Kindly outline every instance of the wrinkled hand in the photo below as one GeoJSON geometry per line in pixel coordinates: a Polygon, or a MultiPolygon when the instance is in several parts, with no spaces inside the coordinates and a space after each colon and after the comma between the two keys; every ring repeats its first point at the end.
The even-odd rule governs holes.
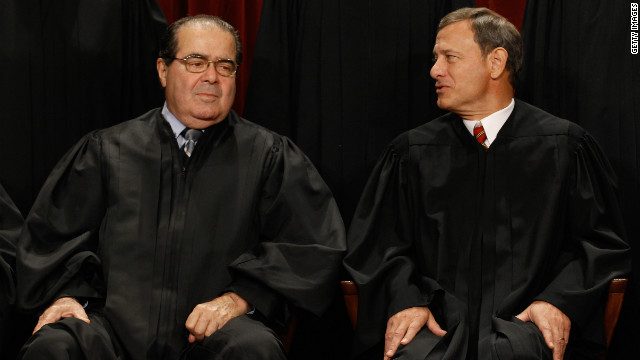
{"type": "Polygon", "coordinates": [[[79,319],[87,323],[91,323],[82,305],[75,299],[71,297],[64,297],[55,301],[51,306],[47,308],[39,318],[38,322],[35,327],[32,334],[38,331],[42,327],[47,324],[56,322],[63,318],[72,317],[79,319]]]}
{"type": "Polygon", "coordinates": [[[191,343],[202,340],[221,328],[230,320],[235,317],[245,314],[249,311],[249,304],[242,298],[236,294],[229,292],[211,301],[197,305],[189,316],[185,324],[186,328],[190,332],[188,340],[191,343]]]}
{"type": "Polygon", "coordinates": [[[388,321],[385,336],[385,349],[384,360],[388,360],[392,358],[400,344],[405,345],[412,341],[416,334],[426,325],[429,330],[434,334],[438,336],[443,336],[447,333],[442,329],[433,316],[428,307],[413,307],[399,312],[391,317],[388,321]]]}
{"type": "Polygon", "coordinates": [[[565,314],[552,304],[541,301],[535,301],[520,314],[515,317],[526,322],[533,322],[541,331],[547,345],[553,352],[553,360],[562,360],[569,338],[571,324],[571,320],[565,314]]]}

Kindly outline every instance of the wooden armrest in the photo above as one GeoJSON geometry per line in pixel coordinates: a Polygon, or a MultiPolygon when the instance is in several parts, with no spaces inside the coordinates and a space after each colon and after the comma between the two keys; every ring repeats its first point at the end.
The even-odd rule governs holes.
{"type": "Polygon", "coordinates": [[[351,322],[353,328],[355,329],[357,323],[358,305],[358,291],[357,287],[353,281],[341,281],[341,286],[344,299],[348,315],[351,322]]]}
{"type": "Polygon", "coordinates": [[[619,316],[622,306],[625,291],[627,287],[628,279],[624,278],[617,278],[612,280],[609,287],[605,309],[604,321],[606,340],[607,348],[609,347],[619,316]]]}

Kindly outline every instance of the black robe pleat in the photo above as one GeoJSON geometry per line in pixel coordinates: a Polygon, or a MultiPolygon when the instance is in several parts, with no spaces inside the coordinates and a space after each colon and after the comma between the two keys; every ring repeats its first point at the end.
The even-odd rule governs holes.
{"type": "Polygon", "coordinates": [[[0,185],[0,353],[9,356],[14,352],[13,346],[16,340],[14,336],[16,332],[14,326],[13,305],[15,301],[15,270],[16,244],[22,229],[23,221],[22,216],[9,196],[2,185],[0,185]]]}
{"type": "Polygon", "coordinates": [[[309,160],[290,140],[244,120],[232,112],[226,120],[207,129],[199,141],[187,166],[183,167],[182,155],[168,124],[157,109],[133,120],[88,134],[63,157],[46,182],[26,221],[26,228],[18,250],[18,304],[28,309],[45,307],[54,299],[65,295],[89,299],[89,303],[104,302],[103,314],[115,334],[123,357],[127,359],[175,359],[187,343],[185,321],[196,305],[213,299],[225,291],[234,291],[247,300],[272,324],[284,324],[290,304],[320,316],[332,299],[345,246],[344,228],[339,212],[330,192],[309,160]]]}
{"type": "Polygon", "coordinates": [[[629,247],[626,242],[615,191],[615,175],[594,139],[580,127],[516,100],[515,109],[487,152],[469,133],[458,116],[448,114],[403,134],[389,145],[370,178],[349,231],[349,252],[344,262],[359,287],[360,298],[355,349],[362,352],[382,342],[387,320],[396,313],[409,307],[428,306],[448,335],[431,347],[444,346],[446,351],[442,359],[495,359],[498,355],[512,352],[515,359],[537,359],[550,355],[538,330],[514,317],[537,299],[553,304],[570,317],[572,324],[569,346],[574,353],[589,351],[594,356],[603,344],[603,297],[610,279],[626,273],[630,267],[629,247]]]}

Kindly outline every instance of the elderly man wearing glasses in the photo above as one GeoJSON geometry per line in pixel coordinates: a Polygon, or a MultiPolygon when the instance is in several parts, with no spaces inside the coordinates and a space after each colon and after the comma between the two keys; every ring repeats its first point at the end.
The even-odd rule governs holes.
{"type": "Polygon", "coordinates": [[[285,359],[282,346],[274,331],[285,323],[292,306],[320,315],[328,306],[345,249],[344,226],[332,194],[308,159],[290,140],[239,117],[231,109],[236,90],[235,75],[242,58],[238,34],[229,24],[216,17],[200,15],[179,20],[168,28],[156,66],[166,97],[165,106],[113,127],[88,134],[63,157],[46,182],[28,217],[18,251],[18,304],[23,308],[44,310],[32,336],[20,352],[23,359],[285,359]]]}

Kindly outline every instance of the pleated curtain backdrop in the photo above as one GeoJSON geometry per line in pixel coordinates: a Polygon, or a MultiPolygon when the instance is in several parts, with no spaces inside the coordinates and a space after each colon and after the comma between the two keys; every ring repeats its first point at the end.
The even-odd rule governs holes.
{"type": "MultiPolygon", "coordinates": [[[[633,250],[640,239],[640,222],[636,219],[640,213],[640,98],[640,55],[631,54],[631,2],[624,0],[607,1],[595,0],[574,1],[528,0],[522,30],[525,48],[524,65],[521,85],[515,94],[520,98],[559,116],[579,124],[592,134],[599,142],[618,176],[618,189],[620,205],[624,218],[629,240],[633,250]]],[[[640,328],[636,325],[640,319],[640,252],[634,249],[631,281],[627,289],[620,320],[612,342],[609,359],[635,359],[640,351],[640,328]]]]}
{"type": "MultiPolygon", "coordinates": [[[[109,126],[134,117],[162,104],[163,97],[155,69],[159,36],[167,26],[156,0],[95,1],[91,0],[54,1],[30,0],[2,0],[0,4],[0,35],[4,42],[0,52],[0,181],[23,214],[27,213],[50,171],[66,151],[85,134],[92,130],[109,126]]],[[[12,330],[8,337],[0,338],[1,359],[15,358],[15,353],[31,333],[38,314],[16,314],[16,319],[11,324],[9,319],[0,319],[1,324],[12,330]]]]}
{"type": "Polygon", "coordinates": [[[2,0],[0,4],[0,34],[5,42],[0,51],[2,66],[0,81],[0,180],[23,214],[27,213],[45,179],[57,161],[83,135],[92,130],[112,125],[137,116],[154,107],[162,105],[163,97],[155,68],[159,36],[167,26],[156,0],[132,0],[110,1],[77,0],[60,2],[33,0],[2,0]]]}
{"type": "Polygon", "coordinates": [[[434,1],[412,0],[359,0],[343,1],[265,0],[245,111],[247,118],[292,138],[305,152],[319,169],[337,199],[343,217],[348,224],[369,174],[385,145],[402,132],[427,121],[442,112],[435,106],[435,94],[429,74],[433,43],[438,22],[443,15],[456,8],[475,5],[471,0],[438,0],[434,1]]]}

